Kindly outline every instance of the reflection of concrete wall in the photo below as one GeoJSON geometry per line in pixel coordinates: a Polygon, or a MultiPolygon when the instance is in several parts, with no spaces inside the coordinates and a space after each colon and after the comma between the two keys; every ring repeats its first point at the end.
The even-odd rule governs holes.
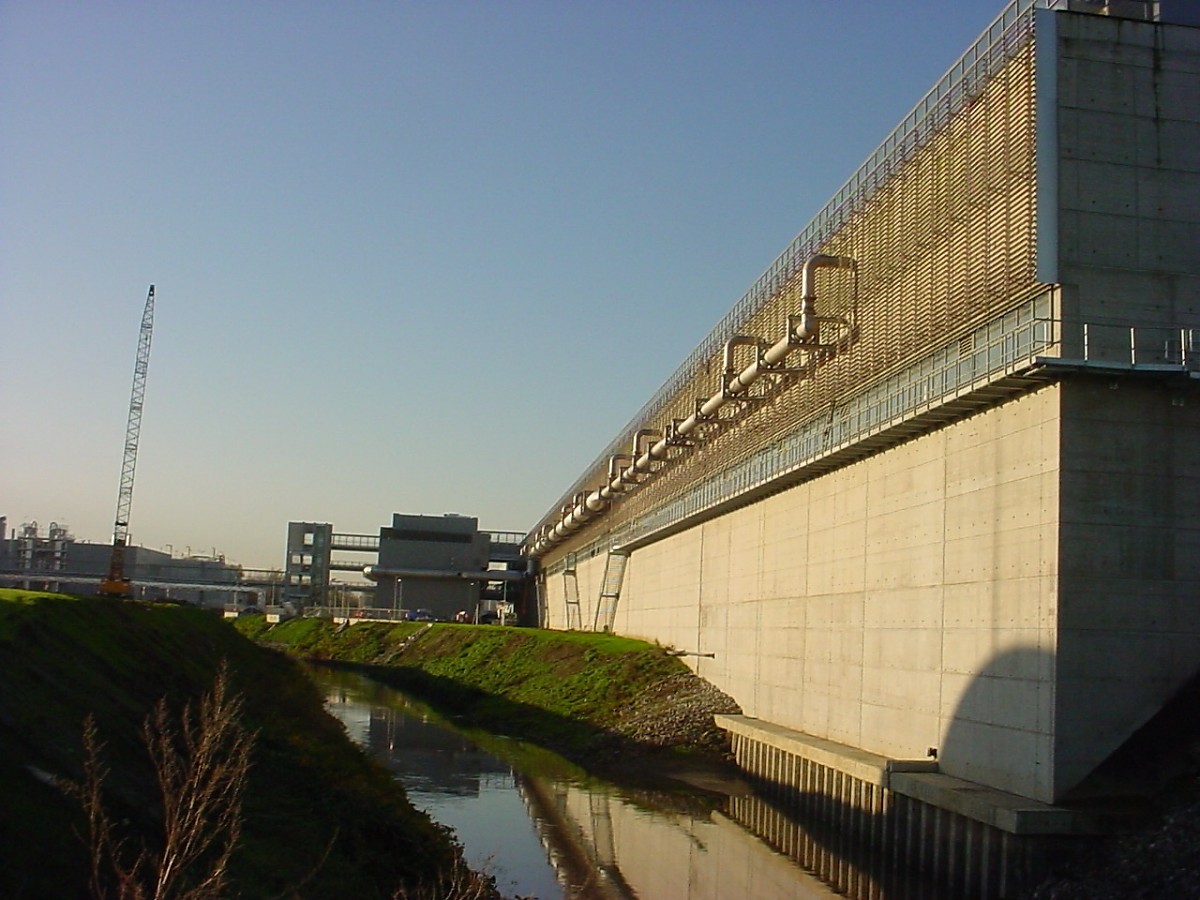
{"type": "Polygon", "coordinates": [[[534,780],[537,791],[555,805],[555,840],[571,842],[572,847],[556,847],[556,852],[585,858],[602,871],[586,888],[582,896],[668,898],[675,900],[726,900],[730,898],[754,898],[758,900],[827,900],[837,895],[785,857],[773,852],[752,835],[730,824],[724,817],[652,811],[614,795],[591,792],[575,785],[534,780]]]}
{"type": "Polygon", "coordinates": [[[482,773],[511,772],[508,766],[476,748],[467,738],[436,723],[426,722],[415,716],[386,707],[372,707],[365,740],[368,746],[380,759],[390,764],[401,761],[404,774],[427,784],[441,793],[463,796],[475,796],[479,794],[482,773]]]}

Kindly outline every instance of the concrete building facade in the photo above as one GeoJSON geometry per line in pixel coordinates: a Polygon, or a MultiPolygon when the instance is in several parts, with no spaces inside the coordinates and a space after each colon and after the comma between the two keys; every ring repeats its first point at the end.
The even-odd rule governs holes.
{"type": "Polygon", "coordinates": [[[610,615],[613,629],[678,647],[701,675],[734,696],[752,721],[793,731],[798,744],[824,742],[877,756],[883,773],[897,761],[926,761],[946,778],[1043,803],[1061,802],[1200,668],[1200,213],[1200,28],[1141,17],[1148,4],[1012,3],[528,535],[525,548],[540,562],[542,619],[552,627],[585,627],[610,615]],[[798,335],[794,321],[815,293],[820,336],[798,335]],[[803,270],[817,256],[853,262],[817,274],[815,291],[803,270]],[[782,333],[794,352],[773,368],[763,351],[782,333]],[[755,367],[767,376],[745,390],[731,380],[755,367]],[[720,411],[692,423],[709,396],[720,411]]]}
{"type": "Polygon", "coordinates": [[[489,561],[490,539],[488,533],[479,531],[477,519],[461,515],[427,516],[395,513],[390,527],[380,529],[379,563],[371,572],[377,580],[376,606],[388,607],[395,603],[403,609],[424,609],[441,619],[450,620],[461,610],[474,615],[479,604],[481,591],[489,561]]]}

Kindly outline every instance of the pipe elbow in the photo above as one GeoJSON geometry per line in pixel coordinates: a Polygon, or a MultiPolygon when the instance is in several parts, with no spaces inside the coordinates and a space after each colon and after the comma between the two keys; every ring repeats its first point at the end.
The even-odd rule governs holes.
{"type": "Polygon", "coordinates": [[[819,268],[855,269],[857,265],[856,259],[848,257],[822,254],[818,254],[811,257],[803,264],[801,276],[802,301],[815,300],[815,271],[819,268]]]}

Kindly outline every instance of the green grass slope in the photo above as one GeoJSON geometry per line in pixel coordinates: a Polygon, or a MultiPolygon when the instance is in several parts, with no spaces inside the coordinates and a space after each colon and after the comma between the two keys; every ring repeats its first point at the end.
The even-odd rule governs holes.
{"type": "Polygon", "coordinates": [[[244,696],[244,724],[258,732],[244,805],[243,840],[232,867],[238,897],[292,896],[297,885],[303,897],[391,897],[396,889],[454,869],[459,854],[443,832],[411,807],[389,774],[350,742],[338,724],[324,712],[317,690],[294,661],[256,645],[208,612],[178,606],[132,603],[0,590],[0,860],[0,896],[19,898],[86,896],[86,851],[79,836],[86,828],[77,803],[60,788],[63,780],[81,779],[81,724],[89,712],[96,717],[109,769],[109,803],[117,818],[126,821],[134,843],[153,842],[157,824],[157,789],[140,733],[145,714],[164,695],[175,709],[207,692],[223,660],[229,663],[234,688],[244,696]]]}
{"type": "Polygon", "coordinates": [[[487,729],[532,740],[595,768],[606,759],[636,754],[694,754],[720,750],[724,740],[712,724],[712,711],[735,712],[737,706],[692,674],[683,662],[656,645],[612,635],[472,625],[362,622],[342,629],[325,619],[296,619],[269,627],[261,617],[245,617],[236,626],[247,636],[301,657],[362,666],[375,678],[420,696],[487,729]]]}

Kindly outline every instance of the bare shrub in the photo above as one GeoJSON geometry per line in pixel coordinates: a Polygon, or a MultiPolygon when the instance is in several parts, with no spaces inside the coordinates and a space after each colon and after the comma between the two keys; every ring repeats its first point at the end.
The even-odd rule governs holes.
{"type": "Polygon", "coordinates": [[[99,900],[215,900],[227,894],[229,861],[241,835],[243,798],[256,734],[241,726],[242,697],[231,691],[227,667],[223,664],[210,691],[202,696],[196,709],[187,703],[176,719],[163,698],[143,723],[143,739],[151,759],[162,802],[160,840],[131,849],[128,838],[120,833],[102,795],[110,772],[102,760],[103,747],[92,715],[84,723],[84,779],[73,788],[87,819],[91,895],[99,900]]]}
{"type": "Polygon", "coordinates": [[[493,900],[499,896],[494,885],[494,880],[490,877],[461,866],[450,876],[441,878],[433,883],[398,889],[392,900],[493,900]]]}

